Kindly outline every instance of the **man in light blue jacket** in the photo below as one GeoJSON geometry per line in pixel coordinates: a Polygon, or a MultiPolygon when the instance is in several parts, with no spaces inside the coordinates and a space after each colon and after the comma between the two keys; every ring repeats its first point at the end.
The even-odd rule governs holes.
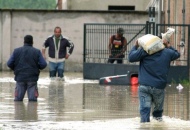
{"type": "Polygon", "coordinates": [[[152,111],[153,118],[157,119],[158,120],[162,120],[163,107],[164,103],[165,89],[167,82],[168,71],[169,71],[171,61],[175,60],[180,57],[180,53],[172,47],[171,48],[170,42],[170,38],[166,36],[167,37],[162,37],[163,42],[166,48],[151,55],[145,52],[142,48],[138,49],[138,42],[137,40],[134,46],[131,50],[128,58],[130,62],[136,62],[140,61],[139,70],[139,85],[138,92],[139,96],[140,110],[141,122],[150,122],[150,114],[152,102],[154,104],[153,113],[152,111]]]}

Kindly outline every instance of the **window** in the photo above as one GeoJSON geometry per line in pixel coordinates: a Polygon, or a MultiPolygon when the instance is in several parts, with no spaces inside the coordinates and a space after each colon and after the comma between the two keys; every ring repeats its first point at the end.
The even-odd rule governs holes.
{"type": "Polygon", "coordinates": [[[108,6],[108,10],[135,10],[135,6],[108,6]]]}

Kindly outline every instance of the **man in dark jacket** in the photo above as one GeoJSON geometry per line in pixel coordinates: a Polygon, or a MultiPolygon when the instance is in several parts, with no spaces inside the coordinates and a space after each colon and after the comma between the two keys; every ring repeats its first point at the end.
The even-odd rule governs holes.
{"type": "Polygon", "coordinates": [[[166,48],[151,55],[145,52],[142,48],[138,49],[138,40],[135,45],[130,52],[128,58],[130,62],[136,62],[140,61],[139,70],[139,89],[138,87],[139,98],[140,108],[141,122],[150,122],[150,114],[152,102],[154,104],[153,113],[152,112],[153,118],[154,118],[158,120],[162,120],[163,107],[164,103],[164,93],[167,82],[167,77],[170,66],[171,61],[175,60],[180,57],[180,53],[172,47],[171,46],[169,41],[170,37],[166,35],[165,34],[162,38],[163,42],[166,48]]]}
{"type": "Polygon", "coordinates": [[[61,35],[61,28],[59,27],[55,27],[54,31],[54,35],[51,36],[46,39],[43,45],[42,53],[44,58],[46,58],[45,53],[47,46],[48,48],[48,52],[49,68],[49,72],[50,78],[54,79],[56,77],[56,73],[58,73],[58,75],[59,79],[64,81],[64,72],[65,60],[69,58],[69,57],[72,53],[74,48],[74,44],[67,38],[61,35]],[[67,51],[68,48],[68,53],[67,51]]]}
{"type": "Polygon", "coordinates": [[[26,91],[27,91],[29,101],[37,101],[38,93],[37,82],[39,78],[40,70],[44,69],[47,65],[46,61],[45,60],[42,55],[40,50],[33,47],[33,37],[30,35],[26,35],[24,38],[24,46],[17,48],[14,51],[7,63],[7,66],[13,70],[14,72],[15,78],[14,78],[16,82],[15,97],[14,101],[23,101],[26,91]]]}

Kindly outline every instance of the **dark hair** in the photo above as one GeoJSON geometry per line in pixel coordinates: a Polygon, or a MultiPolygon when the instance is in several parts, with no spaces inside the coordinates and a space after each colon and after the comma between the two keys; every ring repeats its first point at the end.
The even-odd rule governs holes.
{"type": "Polygon", "coordinates": [[[122,28],[118,28],[117,31],[118,34],[124,34],[124,29],[122,28]]]}
{"type": "Polygon", "coordinates": [[[61,28],[58,26],[57,25],[54,29],[55,32],[56,29],[60,29],[61,32],[61,28]]]}
{"type": "Polygon", "coordinates": [[[24,43],[33,44],[33,37],[30,35],[26,35],[24,38],[24,43]]]}

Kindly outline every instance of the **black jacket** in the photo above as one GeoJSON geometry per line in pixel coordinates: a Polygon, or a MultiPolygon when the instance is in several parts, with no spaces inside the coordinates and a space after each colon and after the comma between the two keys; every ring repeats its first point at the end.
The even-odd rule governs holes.
{"type": "MultiPolygon", "coordinates": [[[[67,51],[67,46],[68,48],[68,53],[71,54],[72,54],[74,48],[74,44],[68,39],[62,36],[61,36],[58,55],[58,58],[65,58],[67,51]]],[[[54,41],[54,35],[52,36],[47,38],[44,44],[45,49],[46,48],[49,47],[49,52],[48,50],[49,57],[54,58],[55,58],[55,47],[56,49],[54,41]]]]}

